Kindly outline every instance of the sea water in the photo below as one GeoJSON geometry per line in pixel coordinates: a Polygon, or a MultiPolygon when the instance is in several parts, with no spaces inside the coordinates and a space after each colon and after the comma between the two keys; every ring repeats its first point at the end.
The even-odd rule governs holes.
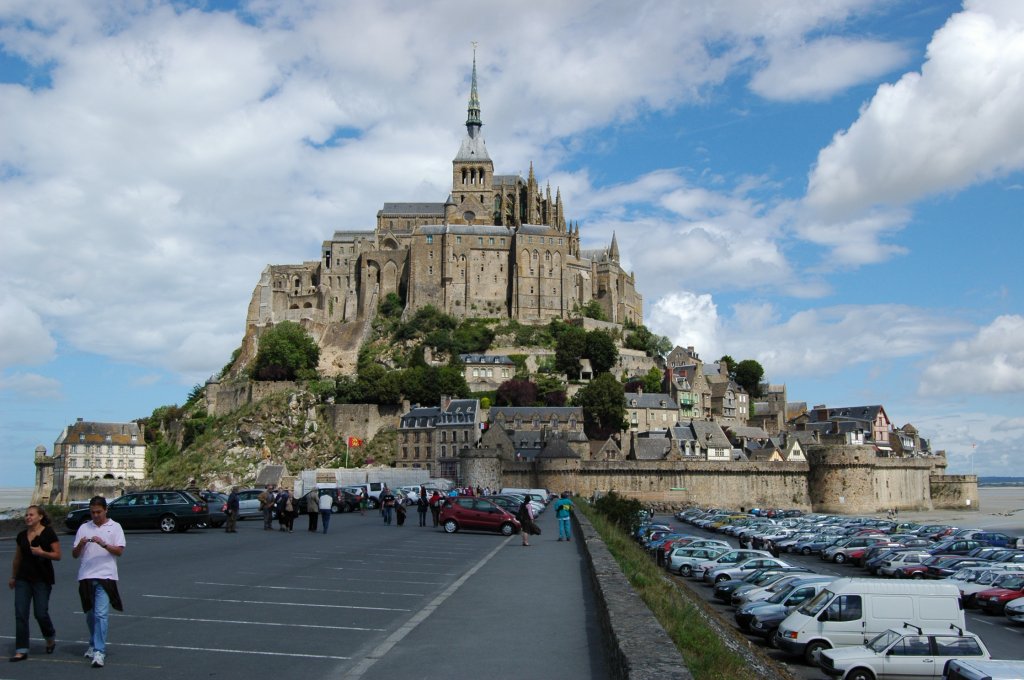
{"type": "Polygon", "coordinates": [[[25,508],[30,504],[33,493],[33,488],[29,487],[0,487],[0,519],[8,519],[13,516],[19,516],[23,513],[25,508]]]}

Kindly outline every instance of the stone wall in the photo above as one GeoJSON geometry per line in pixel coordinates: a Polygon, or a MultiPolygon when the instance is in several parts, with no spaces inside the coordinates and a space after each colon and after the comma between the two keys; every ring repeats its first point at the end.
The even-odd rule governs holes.
{"type": "Polygon", "coordinates": [[[214,416],[222,416],[233,412],[241,407],[260,400],[272,394],[297,390],[299,385],[292,381],[253,381],[242,379],[219,382],[211,381],[206,384],[205,394],[207,413],[214,416]]]}
{"type": "Polygon", "coordinates": [[[814,512],[866,513],[884,511],[889,509],[908,510],[932,510],[929,479],[934,465],[925,458],[879,458],[870,446],[828,444],[808,447],[807,455],[810,471],[808,482],[810,496],[814,499],[814,512]]]}
{"type": "Polygon", "coordinates": [[[334,431],[341,437],[355,437],[366,440],[370,440],[380,431],[387,428],[398,429],[403,408],[398,405],[352,404],[335,404],[325,406],[325,418],[332,423],[334,431]]]}
{"type": "Polygon", "coordinates": [[[972,510],[980,510],[977,475],[933,475],[929,478],[931,499],[935,509],[972,510]]]}
{"type": "Polygon", "coordinates": [[[119,497],[127,492],[141,490],[149,488],[149,480],[121,480],[99,479],[95,480],[78,479],[69,481],[67,498],[62,502],[67,505],[71,501],[87,501],[97,495],[102,496],[109,501],[119,497]]]}

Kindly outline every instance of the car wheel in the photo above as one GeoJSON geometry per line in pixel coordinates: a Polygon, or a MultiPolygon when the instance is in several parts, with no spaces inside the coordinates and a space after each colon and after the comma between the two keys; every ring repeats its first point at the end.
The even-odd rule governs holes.
{"type": "Polygon", "coordinates": [[[917,571],[912,574],[911,578],[917,580],[923,579],[924,578],[924,574],[923,572],[917,571]]]}
{"type": "Polygon", "coordinates": [[[443,527],[444,531],[449,534],[454,533],[458,531],[458,524],[454,519],[449,519],[444,522],[443,527]]]}
{"type": "Polygon", "coordinates": [[[507,522],[501,525],[500,531],[503,536],[509,536],[513,535],[514,531],[514,527],[511,523],[507,522]]]}
{"type": "Polygon", "coordinates": [[[173,533],[177,528],[177,520],[171,515],[165,515],[159,519],[159,528],[162,533],[173,533]]]}
{"type": "Polygon", "coordinates": [[[807,556],[811,554],[811,549],[808,547],[803,547],[800,551],[802,555],[807,556]]]}
{"type": "Polygon", "coordinates": [[[681,576],[688,577],[692,576],[692,566],[688,564],[683,564],[679,569],[679,573],[681,576]]]}
{"type": "Polygon", "coordinates": [[[339,507],[336,503],[332,503],[331,510],[332,514],[336,514],[340,512],[340,508],[339,507]]]}
{"type": "Polygon", "coordinates": [[[842,564],[846,562],[846,556],[842,553],[837,553],[833,558],[834,563],[838,564],[842,564]]]}
{"type": "Polygon", "coordinates": [[[778,649],[778,645],[775,639],[778,631],[778,626],[768,631],[766,642],[769,648],[778,649]]]}
{"type": "Polygon", "coordinates": [[[845,680],[875,680],[874,674],[869,670],[865,668],[856,668],[848,673],[845,680]]]}
{"type": "Polygon", "coordinates": [[[380,508],[378,500],[371,497],[368,501],[368,508],[372,510],[376,510],[380,508]]]}
{"type": "Polygon", "coordinates": [[[715,583],[720,583],[724,581],[729,580],[729,576],[722,574],[718,575],[715,579],[715,583]]]}
{"type": "Polygon", "coordinates": [[[804,659],[807,664],[813,666],[818,666],[818,654],[822,651],[830,648],[830,645],[826,642],[821,640],[817,640],[810,643],[805,647],[804,654],[804,659]]]}

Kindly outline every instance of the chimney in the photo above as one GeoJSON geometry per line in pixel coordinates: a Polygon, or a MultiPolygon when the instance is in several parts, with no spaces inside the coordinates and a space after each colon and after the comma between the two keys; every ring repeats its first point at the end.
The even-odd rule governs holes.
{"type": "Polygon", "coordinates": [[[441,410],[446,411],[452,400],[451,396],[446,394],[441,394],[441,410]]]}
{"type": "Polygon", "coordinates": [[[642,395],[643,393],[643,387],[642,385],[638,385],[637,388],[637,393],[638,395],[642,395]]]}
{"type": "Polygon", "coordinates": [[[81,417],[79,417],[75,420],[80,423],[83,422],[84,419],[81,417]]]}

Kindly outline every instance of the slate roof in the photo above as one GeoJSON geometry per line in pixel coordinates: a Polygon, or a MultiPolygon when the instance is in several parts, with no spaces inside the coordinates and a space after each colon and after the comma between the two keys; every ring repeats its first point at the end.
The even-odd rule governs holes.
{"type": "Polygon", "coordinates": [[[822,411],[824,411],[828,419],[833,420],[841,418],[846,418],[874,422],[880,412],[884,412],[884,408],[880,405],[866,405],[864,406],[842,407],[827,407],[823,409],[809,409],[807,412],[811,422],[817,422],[822,411]]]}
{"type": "Polygon", "coordinates": [[[426,215],[443,217],[445,213],[445,204],[434,202],[415,203],[411,202],[391,203],[386,202],[378,213],[379,216],[395,215],[396,216],[407,216],[426,215]]]}
{"type": "Polygon", "coordinates": [[[636,438],[633,443],[633,455],[638,460],[659,460],[664,459],[672,444],[668,438],[660,437],[656,438],[636,438]]]}
{"type": "Polygon", "coordinates": [[[752,426],[731,426],[727,429],[736,437],[743,437],[751,439],[768,439],[769,437],[768,433],[763,428],[752,426]]]}
{"type": "Polygon", "coordinates": [[[552,226],[542,225],[523,224],[517,229],[520,234],[532,235],[553,236],[555,232],[552,226]]]}
{"type": "Polygon", "coordinates": [[[697,442],[703,448],[731,449],[731,444],[720,426],[716,422],[697,420],[692,420],[691,425],[697,442]]]}
{"type": "Polygon", "coordinates": [[[673,398],[669,394],[661,393],[644,393],[626,392],[624,397],[627,408],[640,408],[671,409],[678,410],[678,406],[673,398]],[[634,406],[633,402],[635,399],[637,403],[634,406]]]}
{"type": "Polygon", "coordinates": [[[138,445],[144,443],[139,425],[133,422],[125,423],[107,423],[84,421],[77,421],[67,428],[66,437],[63,432],[57,439],[56,444],[67,443],[103,444],[126,445],[138,445]],[[134,434],[135,440],[131,440],[134,434]]]}
{"type": "Polygon", "coordinates": [[[439,235],[447,233],[461,235],[497,236],[506,237],[511,237],[513,230],[508,227],[496,225],[422,225],[417,228],[417,232],[426,235],[439,235]]]}
{"type": "Polygon", "coordinates": [[[463,363],[472,364],[494,364],[511,365],[515,363],[507,356],[503,355],[466,354],[460,354],[460,359],[463,363]]]}
{"type": "Polygon", "coordinates": [[[442,413],[440,418],[438,424],[446,427],[459,426],[475,427],[477,413],[479,409],[479,402],[475,399],[453,399],[442,413]]]}
{"type": "Polygon", "coordinates": [[[670,428],[671,437],[680,441],[695,441],[695,436],[690,425],[683,425],[670,428]]]}
{"type": "Polygon", "coordinates": [[[496,422],[499,414],[503,415],[506,422],[514,421],[517,416],[523,421],[532,421],[535,414],[541,422],[549,422],[553,414],[560,420],[567,420],[575,416],[578,422],[582,423],[583,415],[582,407],[500,407],[492,406],[490,410],[490,422],[496,422]]]}
{"type": "Polygon", "coordinates": [[[441,413],[440,407],[435,406],[433,407],[415,407],[401,417],[400,424],[400,428],[404,429],[419,428],[430,428],[434,427],[441,413]]]}
{"type": "Polygon", "coordinates": [[[543,449],[536,457],[540,459],[576,459],[580,458],[579,454],[572,450],[564,439],[560,437],[554,437],[546,443],[543,449]]]}
{"type": "Polygon", "coordinates": [[[454,161],[489,161],[490,159],[482,134],[478,133],[472,136],[467,134],[463,139],[454,161]]]}

